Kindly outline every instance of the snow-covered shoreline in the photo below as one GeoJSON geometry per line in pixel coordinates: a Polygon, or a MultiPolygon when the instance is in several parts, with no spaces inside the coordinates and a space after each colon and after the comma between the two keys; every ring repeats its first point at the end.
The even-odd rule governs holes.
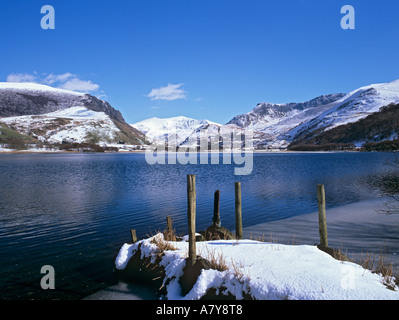
{"type": "MultiPolygon", "coordinates": [[[[348,256],[370,253],[380,254],[381,253],[399,269],[399,235],[397,231],[399,227],[399,214],[386,215],[379,212],[386,207],[384,207],[389,198],[377,198],[328,209],[326,214],[327,218],[328,240],[330,247],[347,252],[348,256]]],[[[244,228],[244,236],[249,238],[256,239],[263,238],[267,241],[271,239],[280,243],[289,244],[304,244],[313,245],[319,242],[318,223],[318,212],[305,214],[286,219],[279,220],[251,226],[244,228]]]]}
{"type": "MultiPolygon", "coordinates": [[[[228,269],[223,272],[212,269],[202,271],[191,291],[186,295],[182,295],[179,279],[182,275],[189,244],[184,241],[169,241],[177,250],[165,251],[159,265],[165,268],[165,276],[164,281],[167,291],[165,298],[169,300],[197,300],[206,295],[209,289],[214,288],[219,295],[231,295],[237,299],[243,299],[244,295],[259,300],[399,300],[399,292],[397,286],[395,291],[388,289],[383,283],[382,277],[351,262],[344,262],[335,259],[315,246],[303,245],[287,245],[249,240],[218,240],[197,242],[197,253],[208,260],[212,256],[223,256],[228,269]]],[[[132,244],[123,244],[115,261],[116,268],[120,270],[124,269],[135,252],[140,249],[142,259],[149,258],[155,261],[159,249],[152,239],[163,242],[163,234],[159,234],[132,244]]]]}
{"type": "MultiPolygon", "coordinates": [[[[316,154],[347,153],[362,152],[354,150],[336,151],[303,151],[281,150],[253,150],[249,152],[251,152],[254,154],[305,154],[303,153],[310,154],[316,154]]],[[[76,152],[72,151],[54,150],[44,149],[40,150],[36,148],[33,148],[25,150],[18,150],[6,148],[0,148],[0,153],[38,153],[61,152],[63,153],[68,152],[76,152]]],[[[145,153],[145,150],[129,150],[119,149],[119,152],[124,153],[145,153]]],[[[210,151],[197,151],[197,153],[218,153],[223,154],[223,151],[214,151],[208,150],[210,151]]],[[[232,151],[227,151],[224,153],[241,153],[243,152],[234,150],[232,151]]],[[[114,146],[117,144],[107,144],[107,146],[114,146]]],[[[179,151],[175,152],[170,153],[178,153],[179,151]]],[[[161,154],[164,152],[158,152],[161,154]]],[[[185,152],[184,150],[180,152],[185,152]]]]}
{"type": "MultiPolygon", "coordinates": [[[[168,294],[166,298],[176,300],[198,299],[211,287],[223,287],[225,293],[235,294],[237,298],[241,298],[243,293],[250,293],[254,299],[343,300],[399,300],[399,290],[391,291],[384,286],[382,277],[353,263],[339,261],[319,250],[314,244],[318,242],[317,212],[244,228],[244,238],[263,238],[267,241],[272,238],[273,242],[260,242],[254,240],[197,242],[197,252],[206,258],[209,254],[225,256],[226,264],[230,266],[229,270],[222,272],[214,270],[203,271],[197,284],[186,296],[182,296],[177,280],[169,282],[168,294]],[[240,282],[230,267],[241,269],[240,282]]],[[[385,203],[386,199],[375,199],[351,204],[327,210],[327,225],[329,232],[329,245],[335,248],[348,249],[349,252],[365,252],[378,249],[381,244],[389,247],[390,253],[384,253],[393,264],[398,264],[399,235],[387,233],[387,228],[396,228],[399,224],[399,215],[381,215],[376,212],[385,203]]],[[[187,242],[172,242],[178,250],[165,252],[165,258],[162,263],[166,268],[167,277],[172,278],[181,275],[184,265],[184,259],[187,255],[187,242]]],[[[140,244],[143,249],[142,256],[151,256],[156,250],[155,244],[151,243],[151,239],[146,239],[134,244],[123,244],[115,261],[116,268],[123,269],[140,244]]],[[[141,296],[134,283],[117,296],[112,288],[95,293],[89,299],[145,299],[149,296],[141,296]]]]}

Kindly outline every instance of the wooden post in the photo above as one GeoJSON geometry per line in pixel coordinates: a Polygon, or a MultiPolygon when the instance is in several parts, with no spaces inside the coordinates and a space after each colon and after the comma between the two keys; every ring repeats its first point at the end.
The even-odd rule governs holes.
{"type": "Polygon", "coordinates": [[[169,235],[172,234],[172,220],[170,216],[168,216],[166,217],[167,223],[167,232],[169,235]]]}
{"type": "Polygon", "coordinates": [[[235,182],[235,207],[236,237],[238,239],[243,239],[242,222],[242,210],[241,191],[241,183],[239,182],[235,182]]]}
{"type": "Polygon", "coordinates": [[[213,226],[218,227],[222,226],[221,225],[220,214],[220,190],[216,190],[214,196],[214,207],[213,218],[212,223],[213,221],[213,226]]]}
{"type": "Polygon", "coordinates": [[[318,184],[317,187],[318,210],[319,223],[320,245],[326,247],[328,247],[327,231],[326,214],[325,194],[324,185],[318,184]]]}
{"type": "Polygon", "coordinates": [[[137,242],[137,238],[136,231],[135,229],[131,229],[133,230],[129,230],[131,231],[131,235],[132,241],[133,243],[137,242]]]}
{"type": "Polygon", "coordinates": [[[189,259],[193,266],[196,259],[196,246],[195,231],[196,209],[196,194],[195,179],[195,175],[187,175],[187,188],[188,210],[188,221],[189,243],[189,259]]]}

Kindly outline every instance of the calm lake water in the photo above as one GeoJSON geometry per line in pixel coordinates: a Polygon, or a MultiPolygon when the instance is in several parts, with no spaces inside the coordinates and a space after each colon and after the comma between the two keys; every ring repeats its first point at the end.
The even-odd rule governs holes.
{"type": "Polygon", "coordinates": [[[221,193],[220,206],[222,225],[234,231],[234,181],[242,181],[243,227],[317,211],[316,184],[325,184],[327,207],[333,207],[379,197],[379,190],[374,183],[382,176],[395,172],[395,168],[386,163],[396,158],[394,153],[286,153],[282,154],[254,154],[252,174],[245,176],[234,176],[235,165],[148,165],[143,154],[0,154],[0,299],[79,299],[111,284],[115,280],[113,272],[114,260],[122,244],[130,240],[130,229],[136,229],[139,238],[166,228],[166,216],[172,216],[177,233],[186,233],[186,174],[196,174],[197,202],[197,230],[205,230],[212,222],[214,191],[219,189],[221,193]],[[42,265],[52,265],[55,270],[55,290],[41,290],[40,280],[44,275],[40,273],[42,265]]]}

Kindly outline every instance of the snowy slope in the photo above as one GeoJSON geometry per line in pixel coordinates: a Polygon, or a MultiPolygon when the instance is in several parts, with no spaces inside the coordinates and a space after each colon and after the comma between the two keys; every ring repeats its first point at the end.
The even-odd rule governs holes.
{"type": "MultiPolygon", "coordinates": [[[[219,294],[231,294],[237,299],[243,299],[245,294],[254,299],[261,300],[281,299],[286,300],[399,300],[399,288],[395,286],[395,291],[389,289],[383,284],[384,278],[354,263],[338,261],[320,250],[316,246],[302,245],[286,245],[248,240],[219,240],[211,241],[197,242],[197,254],[207,259],[220,256],[224,257],[227,267],[227,271],[219,271],[211,269],[202,271],[195,285],[187,295],[183,296],[178,280],[182,276],[188,247],[188,242],[170,242],[177,250],[164,252],[160,265],[165,268],[166,298],[172,300],[197,300],[204,296],[209,288],[215,288],[219,294]]],[[[140,246],[141,258],[150,257],[154,259],[158,252],[157,245],[153,243],[152,239],[157,236],[157,242],[163,241],[163,234],[158,234],[153,237],[131,244],[123,244],[115,261],[116,268],[120,270],[125,269],[130,259],[140,246]]]]}
{"type": "Polygon", "coordinates": [[[0,82],[0,121],[12,125],[22,133],[31,135],[49,143],[56,143],[65,139],[72,142],[83,142],[88,133],[97,140],[100,135],[100,143],[110,141],[115,142],[122,141],[127,144],[141,145],[145,142],[143,133],[128,125],[119,111],[115,109],[107,102],[89,94],[71,91],[33,83],[20,83],[0,82]]]}
{"type": "Polygon", "coordinates": [[[0,82],[0,90],[4,90],[6,89],[19,91],[38,92],[50,92],[56,94],[68,94],[78,96],[82,96],[86,95],[84,93],[67,90],[58,88],[56,88],[45,85],[34,83],[29,83],[23,82],[25,83],[4,82],[0,82]]]}
{"type": "Polygon", "coordinates": [[[217,145],[225,150],[235,149],[236,150],[242,150],[245,144],[244,141],[246,135],[248,144],[246,149],[250,150],[262,141],[267,137],[266,133],[254,131],[251,129],[245,129],[232,124],[221,125],[214,123],[206,123],[194,130],[185,140],[180,143],[179,147],[184,147],[188,148],[193,147],[201,147],[201,142],[205,148],[209,149],[209,145],[206,145],[206,141],[212,145],[211,148],[217,150],[217,145]]]}
{"type": "Polygon", "coordinates": [[[81,143],[87,141],[89,135],[95,135],[99,137],[99,143],[105,144],[109,143],[115,139],[116,135],[120,130],[116,126],[110,117],[103,112],[97,112],[90,110],[83,106],[78,106],[40,115],[29,115],[12,117],[0,118],[0,122],[4,123],[8,126],[11,126],[23,134],[29,134],[41,141],[50,143],[75,142],[81,143]]]}
{"type": "MultiPolygon", "coordinates": [[[[324,109],[332,103],[343,97],[345,94],[330,94],[328,95],[324,95],[305,102],[297,103],[274,104],[268,103],[260,103],[251,111],[245,114],[237,116],[230,120],[228,124],[234,124],[240,127],[260,131],[262,131],[266,128],[277,124],[291,118],[301,116],[306,113],[308,117],[313,115],[313,117],[320,113],[324,109]]],[[[292,122],[297,123],[298,120],[292,122]]]]}
{"type": "Polygon", "coordinates": [[[243,128],[252,129],[259,132],[263,132],[267,136],[259,144],[271,148],[276,147],[281,148],[285,148],[293,141],[301,138],[312,133],[331,129],[340,125],[355,122],[366,117],[372,113],[379,111],[381,107],[386,106],[392,103],[399,103],[399,79],[388,83],[374,84],[359,88],[347,94],[332,94],[318,97],[312,100],[303,103],[275,104],[262,103],[257,105],[251,112],[233,118],[229,123],[235,124],[243,128]]]}
{"type": "Polygon", "coordinates": [[[299,125],[298,124],[303,123],[315,117],[334,106],[336,101],[343,97],[345,94],[332,94],[321,96],[305,102],[297,103],[280,104],[260,103],[251,111],[245,114],[234,117],[228,124],[234,124],[242,128],[251,129],[258,133],[259,140],[254,144],[280,148],[288,146],[287,138],[283,134],[299,125]]]}
{"type": "Polygon", "coordinates": [[[388,83],[374,84],[360,88],[349,93],[339,100],[333,106],[316,117],[308,121],[303,123],[286,133],[286,136],[295,139],[299,137],[321,128],[324,130],[331,129],[340,125],[355,122],[366,117],[372,113],[379,111],[381,107],[386,106],[392,103],[396,104],[399,103],[399,79],[388,83]]]}
{"type": "Polygon", "coordinates": [[[169,136],[169,138],[173,137],[177,144],[179,144],[185,140],[193,133],[196,129],[205,124],[217,124],[208,120],[198,120],[182,116],[167,118],[157,118],[155,117],[138,122],[130,125],[133,127],[143,132],[150,141],[157,140],[163,140],[169,136]]]}

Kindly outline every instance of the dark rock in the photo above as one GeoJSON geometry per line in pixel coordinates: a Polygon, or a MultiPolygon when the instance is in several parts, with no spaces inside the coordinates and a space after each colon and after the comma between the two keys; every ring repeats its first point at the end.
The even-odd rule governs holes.
{"type": "Polygon", "coordinates": [[[145,284],[149,284],[159,288],[162,284],[163,279],[165,275],[164,268],[160,266],[157,262],[151,264],[151,258],[141,258],[141,251],[139,248],[135,253],[130,259],[125,269],[121,270],[115,269],[115,274],[118,280],[126,282],[145,284]]]}
{"type": "Polygon", "coordinates": [[[203,269],[207,270],[211,269],[211,265],[209,261],[201,257],[197,256],[197,259],[196,259],[193,264],[192,262],[188,257],[186,260],[186,264],[183,270],[183,274],[181,278],[179,280],[182,290],[182,294],[185,295],[192,289],[198,278],[198,277],[203,269]]]}
{"type": "Polygon", "coordinates": [[[224,227],[218,227],[213,225],[209,227],[208,227],[205,232],[205,236],[206,240],[220,240],[218,239],[229,240],[234,239],[234,237],[231,231],[224,227]]]}
{"type": "Polygon", "coordinates": [[[335,259],[343,261],[349,261],[349,258],[344,254],[338,250],[334,249],[329,247],[323,246],[319,244],[317,247],[318,249],[328,254],[334,258],[335,259]]]}

